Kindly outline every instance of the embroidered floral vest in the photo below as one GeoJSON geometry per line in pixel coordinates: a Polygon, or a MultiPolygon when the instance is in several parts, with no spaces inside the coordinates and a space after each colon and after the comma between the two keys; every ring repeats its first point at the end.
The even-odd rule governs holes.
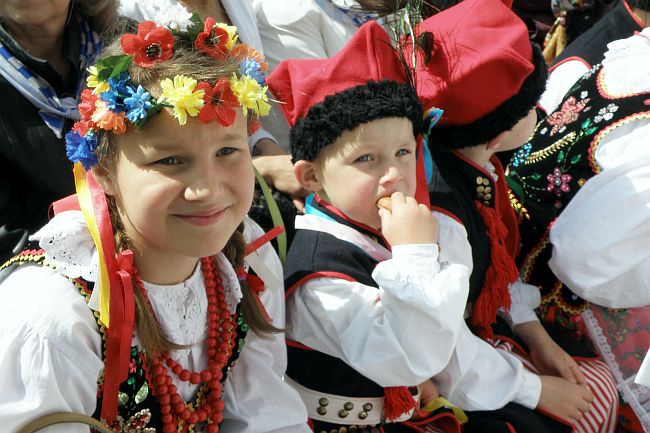
{"type": "MultiPolygon", "coordinates": [[[[151,433],[162,432],[162,423],[159,405],[154,395],[154,386],[146,354],[137,346],[133,346],[131,350],[129,372],[127,379],[120,386],[118,397],[118,415],[114,421],[106,424],[117,433],[151,433]]],[[[228,362],[224,368],[222,382],[226,380],[228,374],[235,366],[240,353],[243,347],[249,327],[244,321],[240,302],[234,314],[236,325],[236,331],[233,336],[228,362]]],[[[13,265],[36,265],[53,267],[45,261],[44,251],[40,249],[27,249],[8,261],[1,269],[13,265]]],[[[88,303],[92,293],[93,283],[79,278],[70,280],[88,303]]],[[[207,397],[208,386],[202,383],[193,401],[185,403],[191,410],[200,406],[203,399],[207,397]]],[[[98,311],[92,311],[102,338],[102,358],[105,354],[106,328],[99,321],[99,315],[98,311]]],[[[99,420],[101,411],[103,376],[98,380],[97,405],[93,417],[99,420]]],[[[188,425],[179,419],[178,433],[191,433],[195,431],[194,425],[188,425]]]]}
{"type": "Polygon", "coordinates": [[[513,192],[512,203],[520,219],[520,231],[522,242],[520,261],[521,277],[526,282],[540,286],[542,293],[541,313],[546,320],[570,329],[578,336],[582,334],[582,323],[579,315],[588,304],[572,292],[554,276],[547,264],[553,249],[549,241],[549,231],[553,222],[583,185],[593,176],[601,171],[595,159],[596,152],[603,138],[620,127],[636,119],[650,117],[650,92],[639,94],[616,95],[607,90],[604,79],[605,71],[597,64],[569,90],[558,109],[538,124],[530,140],[513,157],[508,168],[507,181],[513,192]]]}

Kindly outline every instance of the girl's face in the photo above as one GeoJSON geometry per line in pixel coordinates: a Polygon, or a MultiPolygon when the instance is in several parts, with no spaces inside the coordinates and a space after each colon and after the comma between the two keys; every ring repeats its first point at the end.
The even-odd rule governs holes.
{"type": "Polygon", "coordinates": [[[179,265],[188,260],[213,255],[223,248],[248,211],[253,197],[254,177],[251,157],[248,146],[246,121],[240,108],[233,126],[224,127],[216,122],[204,123],[197,118],[188,118],[186,126],[180,126],[166,109],[148,121],[145,129],[141,131],[130,129],[126,134],[115,136],[117,155],[115,163],[106,171],[102,184],[107,194],[114,196],[126,233],[136,250],[136,258],[157,260],[163,267],[166,263],[179,265]]]}

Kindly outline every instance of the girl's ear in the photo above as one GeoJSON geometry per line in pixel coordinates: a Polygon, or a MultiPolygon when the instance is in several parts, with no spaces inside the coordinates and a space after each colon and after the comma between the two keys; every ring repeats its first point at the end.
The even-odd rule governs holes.
{"type": "Polygon", "coordinates": [[[305,189],[311,192],[318,192],[322,190],[322,182],[318,178],[315,165],[312,161],[300,160],[295,163],[293,167],[295,177],[300,185],[305,189]]]}
{"type": "Polygon", "coordinates": [[[95,180],[102,188],[107,195],[115,196],[117,193],[117,188],[113,176],[111,176],[106,168],[99,164],[97,164],[91,168],[91,172],[95,180]]]}

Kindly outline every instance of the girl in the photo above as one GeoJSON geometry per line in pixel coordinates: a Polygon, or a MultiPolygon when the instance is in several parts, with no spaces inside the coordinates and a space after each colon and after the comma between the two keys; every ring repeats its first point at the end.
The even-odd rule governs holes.
{"type": "MultiPolygon", "coordinates": [[[[39,244],[5,264],[0,287],[2,324],[0,328],[0,417],[11,432],[30,419],[56,410],[92,414],[118,432],[226,431],[231,432],[307,432],[306,412],[298,396],[282,381],[286,360],[283,338],[279,331],[284,325],[279,261],[269,246],[244,247],[263,233],[245,217],[253,194],[253,169],[247,143],[247,123],[269,111],[262,74],[266,67],[258,53],[237,41],[236,28],[207,19],[202,24],[196,16],[163,28],[151,21],[139,24],[137,35],[123,35],[93,67],[79,107],[82,118],[66,137],[68,157],[74,162],[77,195],[55,204],[56,217],[32,238],[39,244]],[[249,261],[262,278],[247,274],[249,261]],[[31,291],[28,301],[21,295],[26,287],[31,291]]],[[[51,431],[88,431],[85,427],[64,426],[51,431]]]]}

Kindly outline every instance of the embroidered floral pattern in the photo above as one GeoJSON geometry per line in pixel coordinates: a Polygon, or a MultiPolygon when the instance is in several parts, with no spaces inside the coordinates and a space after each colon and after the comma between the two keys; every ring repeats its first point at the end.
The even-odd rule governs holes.
{"type": "Polygon", "coordinates": [[[570,191],[569,183],[571,180],[571,175],[564,173],[562,173],[560,169],[556,167],[551,174],[548,174],[546,178],[547,178],[548,182],[547,190],[554,193],[558,197],[565,193],[570,191]]]}
{"type": "Polygon", "coordinates": [[[149,409],[145,409],[138,412],[127,420],[124,420],[123,416],[118,415],[114,421],[108,424],[108,427],[115,431],[117,433],[156,433],[155,428],[147,427],[151,419],[151,412],[149,409]]]}
{"type": "Polygon", "coordinates": [[[603,121],[603,120],[608,121],[612,119],[614,115],[614,113],[618,110],[618,106],[614,103],[610,103],[605,107],[599,109],[598,113],[594,118],[594,123],[599,123],[603,121]]]}
{"type": "Polygon", "coordinates": [[[564,132],[567,125],[577,120],[581,111],[582,111],[590,100],[589,98],[577,101],[575,97],[571,96],[563,103],[561,109],[550,115],[546,120],[547,124],[552,125],[550,136],[552,136],[559,132],[564,132]]]}
{"type": "Polygon", "coordinates": [[[531,152],[532,148],[532,143],[528,142],[522,146],[513,156],[510,162],[510,167],[517,167],[521,164],[527,159],[531,152]]]}

